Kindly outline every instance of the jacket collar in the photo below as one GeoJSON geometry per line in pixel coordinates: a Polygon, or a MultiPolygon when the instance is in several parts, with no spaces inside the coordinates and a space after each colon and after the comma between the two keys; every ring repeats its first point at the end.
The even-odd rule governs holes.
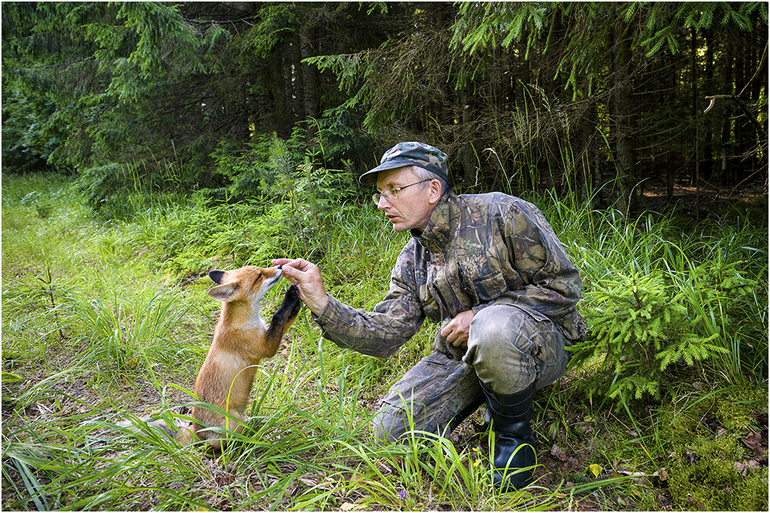
{"type": "Polygon", "coordinates": [[[459,198],[454,193],[449,192],[440,199],[433,211],[426,227],[421,233],[415,230],[411,231],[412,236],[424,247],[433,253],[442,253],[452,239],[457,228],[456,215],[452,215],[459,209],[459,198]]]}

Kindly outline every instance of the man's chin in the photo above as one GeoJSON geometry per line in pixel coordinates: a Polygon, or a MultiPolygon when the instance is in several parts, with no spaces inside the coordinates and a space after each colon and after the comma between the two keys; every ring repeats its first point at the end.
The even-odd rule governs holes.
{"type": "Polygon", "coordinates": [[[419,229],[421,232],[423,228],[417,227],[414,223],[410,223],[399,217],[394,221],[390,218],[389,221],[392,225],[395,232],[403,232],[415,229],[419,229]]]}

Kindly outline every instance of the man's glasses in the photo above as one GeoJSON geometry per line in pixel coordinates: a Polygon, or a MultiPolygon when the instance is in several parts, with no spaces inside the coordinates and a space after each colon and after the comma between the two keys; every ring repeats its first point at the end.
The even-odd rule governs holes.
{"type": "Polygon", "coordinates": [[[428,178],[411,184],[396,188],[391,188],[391,189],[373,194],[372,198],[375,204],[379,204],[380,200],[383,198],[389,202],[393,199],[397,199],[397,194],[402,190],[417,184],[432,180],[433,179],[428,178]]]}

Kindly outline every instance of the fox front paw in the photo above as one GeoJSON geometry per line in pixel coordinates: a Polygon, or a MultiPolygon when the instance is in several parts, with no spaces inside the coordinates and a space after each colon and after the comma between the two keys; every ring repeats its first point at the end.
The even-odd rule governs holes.
{"type": "Polygon", "coordinates": [[[281,307],[282,311],[285,308],[289,310],[288,315],[289,319],[295,317],[298,313],[301,307],[301,303],[299,291],[296,285],[291,285],[287,290],[283,301],[281,307]]]}

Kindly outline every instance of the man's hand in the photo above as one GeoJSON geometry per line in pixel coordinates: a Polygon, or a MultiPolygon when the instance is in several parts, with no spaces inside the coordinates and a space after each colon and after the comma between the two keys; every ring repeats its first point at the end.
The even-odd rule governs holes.
{"type": "Polygon", "coordinates": [[[441,330],[440,335],[454,346],[467,345],[468,336],[471,322],[474,316],[474,312],[471,310],[460,313],[456,316],[441,330]]]}
{"type": "Polygon", "coordinates": [[[316,265],[303,259],[273,259],[271,265],[282,266],[282,275],[292,283],[298,287],[300,293],[300,297],[306,305],[316,316],[320,316],[328,303],[329,298],[322,281],[320,270],[316,265]]]}

